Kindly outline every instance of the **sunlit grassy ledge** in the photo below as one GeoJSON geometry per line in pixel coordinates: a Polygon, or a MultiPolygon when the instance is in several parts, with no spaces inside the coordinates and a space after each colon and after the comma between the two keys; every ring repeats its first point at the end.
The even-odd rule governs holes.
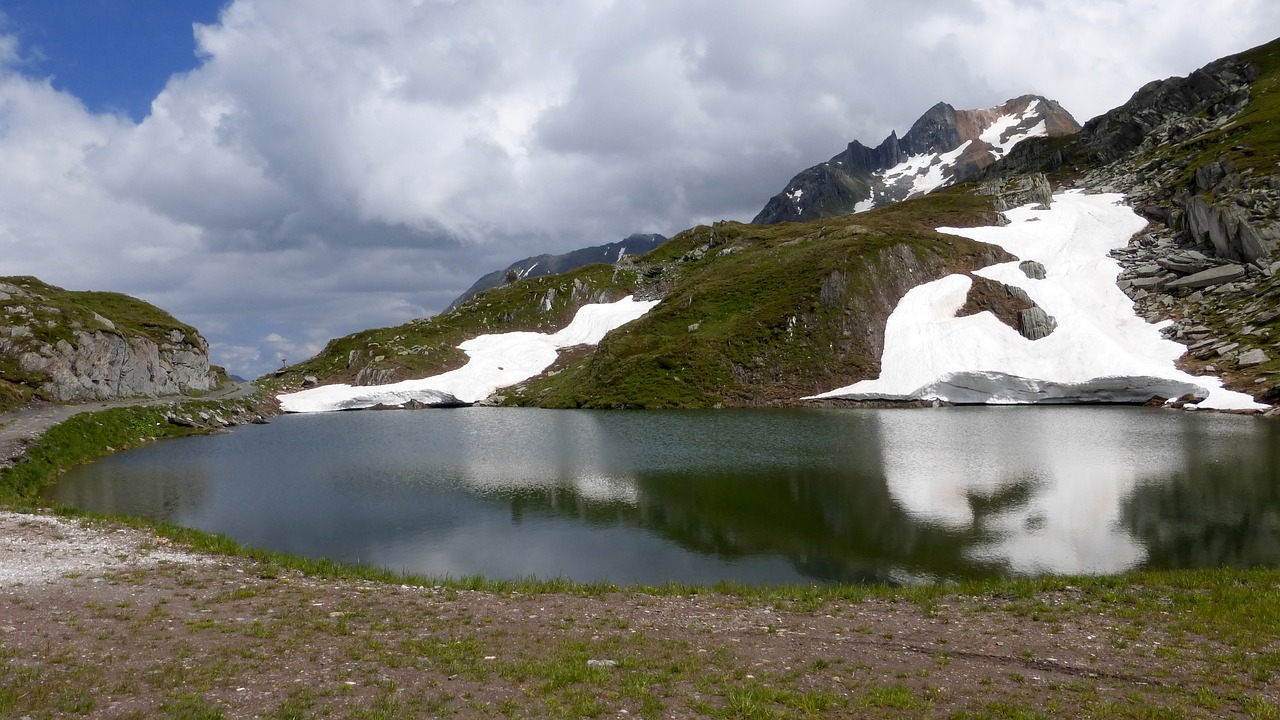
{"type": "MultiPolygon", "coordinates": [[[[857,601],[876,598],[919,603],[927,607],[950,596],[984,596],[1000,602],[1028,602],[1031,609],[1038,594],[1069,590],[1119,616],[1142,617],[1149,612],[1151,623],[1172,622],[1184,631],[1205,632],[1249,646],[1269,642],[1280,633],[1280,569],[1211,568],[1179,571],[1138,572],[1112,576],[1056,577],[950,582],[898,587],[875,585],[784,585],[750,586],[725,582],[709,586],[682,584],[620,586],[609,583],[580,583],[561,578],[490,579],[481,577],[444,578],[415,575],[373,566],[299,557],[241,545],[228,537],[141,518],[94,514],[67,507],[54,507],[59,514],[142,528],[201,553],[251,560],[261,564],[264,573],[292,571],[318,578],[503,593],[567,593],[589,597],[616,593],[659,595],[716,594],[758,604],[784,604],[793,609],[812,609],[832,601],[857,601]],[[1171,607],[1180,611],[1168,616],[1171,607]]],[[[163,438],[188,436],[208,431],[167,422],[172,406],[121,408],[79,415],[47,431],[28,452],[24,461],[0,474],[0,506],[30,512],[45,504],[40,493],[67,469],[114,452],[163,438]]],[[[258,407],[259,399],[224,402],[193,401],[182,405],[183,412],[240,412],[258,407]]]]}

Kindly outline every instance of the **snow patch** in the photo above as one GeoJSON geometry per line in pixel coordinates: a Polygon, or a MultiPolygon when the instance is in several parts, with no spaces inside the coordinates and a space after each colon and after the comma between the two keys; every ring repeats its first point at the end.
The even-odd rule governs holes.
{"type": "Polygon", "coordinates": [[[999,159],[1003,157],[1017,144],[1031,137],[1044,136],[1048,134],[1046,121],[1042,119],[1028,130],[1002,138],[1009,131],[1025,123],[1034,117],[1040,102],[1039,100],[1032,100],[1021,114],[1000,116],[985,130],[980,134],[979,139],[992,146],[995,159],[999,159]]]}
{"type": "Polygon", "coordinates": [[[793,202],[795,212],[799,215],[803,215],[803,210],[801,206],[800,201],[804,194],[802,187],[787,193],[787,197],[793,202]]]}
{"type": "Polygon", "coordinates": [[[967,141],[948,153],[914,155],[901,163],[880,173],[886,184],[895,184],[904,179],[912,178],[912,185],[907,197],[915,197],[926,194],[948,182],[947,171],[953,169],[957,160],[973,141],[967,141]]]}
{"type": "Polygon", "coordinates": [[[955,314],[964,303],[972,280],[956,274],[911,289],[887,319],[881,377],[817,395],[821,398],[916,400],[998,404],[1100,402],[1145,402],[1153,396],[1174,398],[1189,394],[1203,399],[1197,406],[1216,409],[1264,409],[1249,396],[1225,390],[1218,378],[1193,376],[1176,369],[1173,363],[1187,348],[1160,335],[1160,325],[1149,324],[1135,314],[1132,301],[1115,285],[1120,266],[1107,255],[1111,249],[1124,246],[1147,222],[1121,203],[1121,194],[1085,195],[1075,192],[1056,195],[1050,210],[1036,210],[1030,205],[1005,212],[1011,223],[1006,227],[943,228],[939,231],[997,245],[1018,257],[1018,261],[987,267],[974,274],[1020,288],[1059,323],[1049,337],[1031,342],[987,312],[959,318],[955,314]],[[1047,267],[1046,279],[1030,279],[1017,268],[1020,260],[1035,260],[1047,267]]]}
{"type": "Polygon", "coordinates": [[[522,332],[481,335],[458,345],[470,359],[464,367],[432,377],[376,386],[329,385],[277,396],[285,412],[304,413],[368,408],[380,405],[398,406],[413,402],[429,405],[462,405],[477,402],[504,387],[508,387],[540,374],[556,360],[559,349],[586,344],[595,345],[609,332],[646,314],[659,301],[636,301],[632,296],[611,304],[588,304],[579,309],[570,325],[553,334],[522,332]]]}

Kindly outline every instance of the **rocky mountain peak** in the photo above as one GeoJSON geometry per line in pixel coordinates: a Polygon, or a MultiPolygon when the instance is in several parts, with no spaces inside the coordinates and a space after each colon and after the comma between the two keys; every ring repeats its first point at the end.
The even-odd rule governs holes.
{"type": "Polygon", "coordinates": [[[925,112],[900,139],[894,131],[877,147],[871,149],[854,140],[844,152],[795,176],[783,192],[773,197],[752,222],[758,225],[789,221],[809,221],[829,216],[858,212],[921,195],[939,187],[975,178],[982,170],[1006,155],[1017,144],[1028,137],[1065,135],[1077,132],[1081,127],[1059,103],[1036,95],[1023,95],[992,108],[959,111],[942,101],[925,112]]]}

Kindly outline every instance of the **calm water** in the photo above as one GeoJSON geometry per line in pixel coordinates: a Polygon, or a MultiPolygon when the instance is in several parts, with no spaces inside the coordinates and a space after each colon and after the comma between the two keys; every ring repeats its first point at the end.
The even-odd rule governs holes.
{"type": "Polygon", "coordinates": [[[994,575],[1109,573],[1138,568],[1280,564],[1280,423],[1238,417],[1128,408],[1060,407],[676,412],[588,412],[480,408],[289,416],[222,435],[171,441],[117,455],[69,473],[48,495],[61,502],[98,511],[142,515],[231,536],[244,543],[297,554],[357,561],[433,575],[540,576],[621,582],[899,582],[994,575]]]}

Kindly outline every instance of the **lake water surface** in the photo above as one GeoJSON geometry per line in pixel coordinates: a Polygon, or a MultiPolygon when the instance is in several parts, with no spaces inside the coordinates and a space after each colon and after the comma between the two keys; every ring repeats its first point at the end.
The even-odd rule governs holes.
{"type": "Polygon", "coordinates": [[[301,555],[356,561],[437,576],[552,577],[632,583],[691,582],[904,582],[965,577],[1122,572],[1129,569],[1280,565],[1280,423],[1242,417],[1132,408],[1064,407],[985,407],[912,410],[553,411],[491,408],[291,415],[221,435],[169,441],[116,455],[69,472],[48,494],[53,500],[91,510],[145,516],[231,536],[243,543],[301,555]]]}

